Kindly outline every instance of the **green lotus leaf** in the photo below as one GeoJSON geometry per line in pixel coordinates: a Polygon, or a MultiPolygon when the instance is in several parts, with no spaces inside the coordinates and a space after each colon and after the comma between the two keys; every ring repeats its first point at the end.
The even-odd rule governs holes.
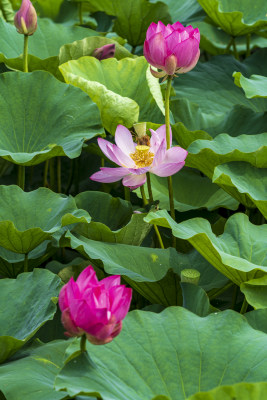
{"type": "Polygon", "coordinates": [[[0,324],[0,363],[2,363],[22,347],[46,321],[52,319],[56,311],[56,306],[53,298],[57,297],[59,292],[61,281],[59,277],[49,271],[41,269],[35,269],[33,272],[20,274],[16,279],[0,279],[0,301],[1,305],[0,324]]]}
{"type": "MultiPolygon", "coordinates": [[[[24,271],[25,255],[21,254],[10,251],[0,246],[0,276],[7,278],[15,278],[20,273],[24,271]]],[[[29,253],[28,258],[28,270],[31,271],[39,266],[43,263],[50,257],[51,257],[56,250],[55,248],[51,246],[51,241],[44,241],[38,246],[29,253]]]]}
{"type": "MultiPolygon", "coordinates": [[[[89,36],[95,36],[99,34],[97,32],[86,28],[76,27],[69,27],[62,24],[56,24],[48,19],[40,19],[38,21],[38,28],[34,35],[29,38],[29,71],[37,70],[38,69],[48,70],[54,74],[56,74],[58,67],[58,54],[61,46],[67,43],[82,39],[89,36]]],[[[4,62],[10,68],[19,70],[23,70],[23,61],[21,55],[23,51],[23,35],[19,35],[13,25],[7,23],[2,19],[0,19],[0,62],[4,62]]]]}
{"type": "Polygon", "coordinates": [[[188,400],[249,400],[261,400],[267,396],[267,382],[260,382],[258,383],[238,383],[234,385],[228,386],[223,386],[210,390],[212,391],[198,393],[194,395],[189,397],[188,400]]]}
{"type": "Polygon", "coordinates": [[[267,217],[267,168],[257,168],[247,163],[241,162],[233,162],[225,164],[219,165],[214,169],[213,181],[247,207],[253,208],[257,207],[266,219],[267,217]]]}
{"type": "Polygon", "coordinates": [[[241,72],[236,72],[233,74],[234,78],[234,82],[237,86],[242,88],[244,91],[247,98],[254,98],[258,97],[262,98],[267,98],[267,77],[258,75],[253,75],[248,78],[244,77],[241,72]]]}
{"type": "Polygon", "coordinates": [[[196,140],[189,146],[188,151],[189,153],[186,160],[186,164],[201,171],[211,179],[212,179],[214,173],[214,169],[221,164],[228,163],[234,161],[244,161],[255,167],[262,168],[267,168],[267,132],[255,135],[241,135],[236,137],[232,137],[227,134],[220,134],[212,140],[196,140]]]}
{"type": "Polygon", "coordinates": [[[267,276],[263,276],[263,277],[257,279],[253,279],[249,281],[243,283],[240,287],[240,289],[244,294],[249,304],[253,306],[255,310],[256,309],[260,309],[267,308],[267,276]]]}
{"type": "Polygon", "coordinates": [[[144,0],[120,0],[112,1],[114,0],[85,0],[84,3],[89,3],[89,8],[91,12],[102,11],[109,15],[115,16],[116,18],[113,29],[119,36],[125,38],[130,45],[135,47],[143,44],[146,34],[147,29],[152,22],[162,21],[163,23],[167,23],[171,21],[166,4],[159,2],[152,4],[144,0]]]}
{"type": "Polygon", "coordinates": [[[114,57],[119,60],[126,57],[133,58],[134,56],[124,47],[114,40],[109,38],[97,36],[90,36],[92,37],[85,38],[63,46],[60,48],[59,55],[59,63],[60,65],[68,61],[72,60],[76,60],[84,56],[92,56],[93,51],[97,48],[101,47],[108,44],[115,44],[116,48],[114,57]]]}
{"type": "Polygon", "coordinates": [[[246,318],[248,322],[253,328],[254,329],[259,330],[263,332],[267,333],[267,308],[263,309],[260,309],[248,312],[245,314],[244,315],[246,318]]]}
{"type": "Polygon", "coordinates": [[[166,210],[162,210],[157,212],[151,212],[145,217],[145,221],[172,229],[173,235],[181,239],[188,240],[204,258],[228,278],[238,285],[251,279],[257,278],[266,275],[267,271],[267,249],[265,244],[265,240],[267,231],[267,225],[256,226],[251,223],[246,215],[241,213],[236,213],[227,220],[223,235],[217,236],[214,234],[208,221],[202,218],[196,218],[188,220],[178,224],[170,217],[166,210]]]}
{"type": "Polygon", "coordinates": [[[265,0],[257,0],[255,7],[251,7],[251,3],[250,0],[242,0],[242,3],[238,0],[197,0],[207,14],[215,24],[222,28],[224,31],[233,36],[240,36],[267,28],[267,18],[265,10],[265,0]]]}
{"type": "Polygon", "coordinates": [[[58,340],[44,345],[35,342],[24,351],[24,348],[16,354],[17,359],[6,363],[0,366],[0,389],[9,400],[18,400],[18,395],[28,400],[59,400],[67,398],[65,392],[56,392],[54,388],[54,381],[56,376],[63,364],[65,349],[69,346],[69,342],[65,340],[58,340]]]}
{"type": "Polygon", "coordinates": [[[64,0],[37,0],[35,7],[38,13],[40,13],[40,16],[43,17],[47,17],[52,19],[56,17],[59,13],[61,5],[62,4],[64,0]]]}
{"type": "MultiPolygon", "coordinates": [[[[204,50],[213,55],[224,54],[231,40],[231,36],[222,30],[204,21],[198,21],[194,23],[193,22],[193,26],[199,28],[201,36],[200,47],[204,50]]],[[[267,43],[267,39],[256,34],[252,34],[250,38],[250,52],[258,48],[262,48],[266,47],[267,43]]],[[[239,36],[235,38],[236,46],[238,53],[246,53],[247,49],[247,38],[244,36],[239,36]]],[[[227,51],[229,52],[233,50],[232,47],[227,51]]]]}
{"type": "Polygon", "coordinates": [[[201,275],[199,285],[206,290],[210,290],[216,287],[221,287],[226,283],[226,279],[207,263],[198,253],[180,254],[171,248],[163,250],[144,247],[133,246],[117,243],[108,243],[92,240],[78,234],[68,232],[65,236],[65,245],[76,250],[95,264],[100,266],[104,264],[104,269],[107,273],[123,275],[125,280],[140,293],[152,303],[161,304],[166,306],[171,305],[181,304],[182,300],[181,292],[179,284],[180,278],[179,276],[182,269],[194,267],[200,271],[201,275]],[[98,261],[101,260],[99,265],[98,261]]]}
{"type": "MultiPolygon", "coordinates": [[[[78,60],[73,60],[61,65],[59,68],[66,82],[78,87],[87,93],[98,106],[100,110],[103,124],[108,131],[114,133],[118,124],[130,127],[140,119],[140,121],[150,121],[158,123],[164,123],[164,117],[152,95],[146,76],[148,65],[144,57],[139,57],[134,59],[126,58],[119,61],[113,58],[100,61],[92,57],[83,57],[78,60]]],[[[159,87],[158,79],[153,78],[155,83],[159,87]]]]}
{"type": "MultiPolygon", "coordinates": [[[[173,23],[178,21],[185,25],[189,25],[194,21],[199,21],[203,19],[206,15],[201,7],[196,0],[188,0],[185,2],[182,0],[160,0],[164,3],[167,4],[173,23]]],[[[151,3],[155,3],[159,0],[151,0],[151,3]]]]}
{"type": "Polygon", "coordinates": [[[76,196],[75,200],[78,208],[86,210],[90,215],[93,220],[89,223],[80,224],[73,230],[89,239],[105,242],[127,244],[136,246],[140,246],[144,239],[153,227],[142,220],[146,214],[132,214],[131,205],[130,203],[120,199],[116,199],[106,193],[96,192],[84,192],[76,196]],[[113,226],[113,230],[103,222],[99,222],[108,220],[109,224],[113,226]],[[125,221],[126,225],[121,223],[125,221]]]}
{"type": "Polygon", "coordinates": [[[12,162],[22,165],[34,165],[56,156],[67,156],[72,159],[80,155],[84,141],[90,139],[103,131],[100,120],[99,112],[95,104],[83,93],[78,89],[62,83],[45,71],[37,71],[27,74],[20,72],[0,74],[0,106],[1,110],[0,131],[0,156],[12,162]]]}
{"type": "Polygon", "coordinates": [[[12,7],[12,5],[9,0],[1,0],[0,3],[0,13],[1,17],[2,17],[9,23],[14,23],[14,15],[15,15],[14,11],[12,7]]]}
{"type": "Polygon", "coordinates": [[[218,311],[218,310],[211,306],[209,300],[207,293],[200,287],[194,284],[186,282],[181,282],[182,293],[183,297],[183,307],[197,315],[202,317],[206,317],[208,315],[213,312],[218,311]]]}
{"type": "MultiPolygon", "coordinates": [[[[267,352],[267,335],[254,329],[246,322],[244,317],[232,311],[226,311],[216,314],[212,314],[204,318],[199,317],[185,309],[178,307],[170,307],[158,314],[141,311],[130,312],[125,319],[121,334],[113,341],[105,346],[86,345],[92,362],[85,353],[67,363],[59,373],[55,381],[55,389],[60,390],[65,390],[71,398],[79,394],[93,395],[106,400],[120,400],[129,399],[138,400],[151,399],[158,395],[165,396],[170,399],[181,400],[201,391],[208,391],[219,386],[231,385],[241,382],[260,382],[266,380],[267,352]]],[[[78,341],[67,350],[67,354],[79,349],[78,341]]]]}
{"type": "MultiPolygon", "coordinates": [[[[177,175],[176,173],[173,177],[174,205],[175,209],[181,212],[203,208],[207,208],[209,210],[213,210],[220,207],[223,207],[231,209],[237,209],[238,203],[222,189],[219,189],[217,185],[213,184],[208,178],[200,176],[200,174],[193,170],[183,168],[177,175]]],[[[169,201],[168,183],[166,178],[161,178],[155,175],[151,174],[151,181],[154,200],[159,200],[159,204],[160,208],[170,210],[169,201]]],[[[138,197],[142,198],[140,190],[139,188],[136,192],[138,197]]],[[[145,191],[148,198],[147,187],[145,191]]]]}
{"type": "Polygon", "coordinates": [[[73,198],[55,193],[45,188],[40,188],[31,192],[25,192],[17,186],[12,185],[10,186],[0,186],[0,245],[6,249],[17,253],[26,254],[46,240],[51,239],[53,233],[57,232],[64,226],[82,222],[90,222],[90,217],[85,210],[78,210],[73,198]]]}

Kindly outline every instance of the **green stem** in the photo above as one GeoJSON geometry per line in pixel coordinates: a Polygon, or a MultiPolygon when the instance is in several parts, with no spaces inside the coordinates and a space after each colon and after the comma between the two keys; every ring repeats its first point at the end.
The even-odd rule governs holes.
{"type": "Polygon", "coordinates": [[[57,157],[57,189],[58,193],[61,193],[61,158],[59,157],[57,157]]]}
{"type": "Polygon", "coordinates": [[[105,160],[102,156],[101,159],[101,167],[105,167],[105,160]]]}
{"type": "Polygon", "coordinates": [[[130,189],[128,187],[124,186],[124,193],[125,199],[126,201],[130,201],[130,189]]]}
{"type": "Polygon", "coordinates": [[[44,187],[48,187],[48,185],[49,187],[47,178],[48,174],[49,164],[49,160],[46,160],[44,168],[44,172],[43,185],[44,187]]]}
{"type": "Polygon", "coordinates": [[[250,44],[251,34],[247,34],[246,39],[246,57],[249,57],[250,55],[250,44]]]}
{"type": "Polygon", "coordinates": [[[231,309],[234,310],[235,308],[235,306],[236,302],[239,289],[239,286],[237,285],[235,285],[233,292],[232,300],[231,309]]]}
{"type": "Polygon", "coordinates": [[[212,300],[216,298],[230,288],[234,283],[231,281],[228,283],[222,288],[218,290],[210,296],[209,297],[210,300],[212,300]]]}
{"type": "Polygon", "coordinates": [[[55,181],[56,183],[55,174],[55,160],[53,157],[51,160],[50,158],[49,168],[50,182],[50,186],[51,190],[55,191],[55,181]]]}
{"type": "Polygon", "coordinates": [[[237,50],[236,41],[235,43],[235,39],[233,36],[232,46],[233,45],[234,56],[238,61],[239,59],[239,55],[237,50]]]}
{"type": "MultiPolygon", "coordinates": [[[[170,149],[171,145],[170,140],[170,107],[169,107],[171,88],[172,76],[169,75],[167,79],[167,86],[165,100],[165,116],[166,132],[166,136],[167,150],[170,149]]],[[[172,177],[170,176],[169,175],[168,180],[169,200],[171,217],[175,220],[175,214],[174,203],[173,192],[172,177]]],[[[175,249],[176,247],[176,237],[172,235],[172,244],[175,249]]]]}
{"type": "Polygon", "coordinates": [[[24,72],[28,72],[28,41],[29,37],[28,35],[24,35],[24,41],[23,58],[23,70],[24,72]]]}
{"type": "Polygon", "coordinates": [[[140,188],[141,193],[143,201],[143,206],[145,207],[148,203],[145,193],[144,189],[144,185],[143,184],[140,188]]]}
{"type": "Polygon", "coordinates": [[[69,177],[67,185],[66,192],[64,192],[68,195],[70,191],[73,181],[74,173],[74,162],[72,158],[70,161],[70,168],[69,177]]]}
{"type": "Polygon", "coordinates": [[[133,56],[135,54],[136,46],[132,46],[131,54],[132,52],[133,56]]]}
{"type": "Polygon", "coordinates": [[[23,166],[19,165],[18,168],[18,185],[23,191],[25,187],[25,166],[23,166]]]}
{"type": "Polygon", "coordinates": [[[225,53],[229,53],[231,47],[233,43],[233,38],[232,36],[225,50],[225,53]]]}
{"type": "Polygon", "coordinates": [[[80,25],[83,25],[83,2],[80,1],[78,4],[79,14],[80,25]]]}
{"type": "Polygon", "coordinates": [[[150,174],[148,171],[146,175],[147,177],[147,185],[149,196],[149,202],[152,203],[153,201],[153,196],[151,182],[150,174]]]}
{"type": "Polygon", "coordinates": [[[24,272],[28,272],[28,253],[25,254],[24,265],[24,272]]]}
{"type": "Polygon", "coordinates": [[[240,314],[243,314],[247,311],[248,303],[246,299],[245,297],[240,311],[240,314]]]}
{"type": "Polygon", "coordinates": [[[153,224],[154,229],[158,239],[161,249],[164,249],[164,245],[162,239],[158,228],[157,225],[153,224]]]}
{"type": "Polygon", "coordinates": [[[86,352],[86,335],[82,335],[84,336],[81,336],[80,345],[80,349],[82,353],[85,352],[86,352]]]}

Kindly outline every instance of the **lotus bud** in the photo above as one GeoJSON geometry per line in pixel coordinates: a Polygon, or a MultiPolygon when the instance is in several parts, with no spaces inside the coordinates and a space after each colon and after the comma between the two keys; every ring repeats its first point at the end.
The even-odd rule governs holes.
{"type": "Polygon", "coordinates": [[[102,60],[110,58],[113,58],[115,54],[115,44],[108,44],[98,48],[97,47],[91,55],[99,60],[102,60]]]}
{"type": "Polygon", "coordinates": [[[22,0],[22,2],[21,6],[19,10],[16,14],[14,18],[14,24],[16,27],[18,32],[27,36],[33,35],[37,28],[37,13],[30,0],[22,0]]]}

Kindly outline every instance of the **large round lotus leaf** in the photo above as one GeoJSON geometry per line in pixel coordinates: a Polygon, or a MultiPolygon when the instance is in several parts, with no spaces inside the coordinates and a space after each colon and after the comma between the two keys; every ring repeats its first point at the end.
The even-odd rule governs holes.
{"type": "Polygon", "coordinates": [[[154,249],[117,243],[108,243],[92,240],[77,234],[72,234],[68,232],[66,235],[66,245],[76,250],[95,264],[101,259],[100,267],[103,263],[106,272],[110,274],[116,274],[123,275],[125,280],[152,303],[161,304],[166,306],[173,305],[182,304],[181,290],[179,285],[181,269],[189,268],[197,268],[201,274],[199,285],[206,290],[222,286],[226,283],[226,279],[222,275],[217,273],[198,253],[180,254],[176,252],[173,248],[165,249],[154,249]]]}
{"type": "Polygon", "coordinates": [[[267,27],[266,5],[265,0],[259,0],[251,7],[251,0],[198,0],[199,3],[215,24],[221,27],[224,31],[233,36],[240,36],[263,29],[267,27]]]}
{"type": "Polygon", "coordinates": [[[125,38],[130,45],[135,47],[139,45],[143,45],[146,35],[147,29],[152,22],[162,21],[163,23],[167,23],[171,21],[170,15],[168,13],[168,7],[160,1],[155,4],[151,4],[145,0],[100,0],[85,0],[84,2],[89,4],[89,8],[91,12],[101,11],[116,18],[113,28],[113,31],[117,33],[121,37],[125,38]]]}
{"type": "Polygon", "coordinates": [[[253,279],[249,281],[245,282],[240,286],[240,290],[244,293],[248,303],[254,307],[254,309],[260,309],[267,308],[267,276],[263,276],[263,277],[257,279],[253,279]]]}
{"type": "Polygon", "coordinates": [[[232,162],[225,164],[219,165],[214,169],[213,181],[247,207],[257,207],[267,220],[267,168],[257,168],[247,163],[241,162],[232,162]]]}
{"type": "Polygon", "coordinates": [[[80,155],[84,141],[90,139],[103,131],[97,106],[84,93],[70,85],[63,84],[47,72],[41,71],[37,71],[27,74],[21,72],[0,74],[0,106],[1,110],[0,129],[0,156],[12,162],[23,165],[35,165],[55,156],[67,156],[72,159],[80,155]]]}
{"type": "Polygon", "coordinates": [[[216,166],[233,161],[244,161],[258,168],[267,168],[267,133],[261,133],[263,134],[251,135],[241,135],[237,137],[232,137],[227,134],[221,134],[217,136],[212,140],[196,140],[189,146],[188,151],[189,153],[186,160],[186,164],[201,171],[210,178],[212,178],[216,166]]]}
{"type": "Polygon", "coordinates": [[[46,321],[52,319],[56,311],[56,307],[54,298],[58,296],[61,281],[59,277],[49,271],[41,269],[35,269],[33,272],[20,274],[16,279],[0,279],[0,302],[1,306],[0,321],[0,364],[12,355],[27,342],[46,321]]]}
{"type": "Polygon", "coordinates": [[[51,239],[53,233],[57,232],[64,226],[80,222],[90,222],[90,217],[85,210],[78,210],[73,198],[63,195],[57,194],[46,188],[40,188],[31,192],[25,192],[17,186],[13,185],[9,186],[0,186],[0,245],[8,250],[18,253],[26,254],[46,240],[51,239]]]}
{"type": "Polygon", "coordinates": [[[60,400],[66,398],[66,393],[62,392],[56,392],[54,388],[54,381],[56,376],[63,364],[65,350],[69,345],[69,341],[57,340],[44,345],[34,342],[31,347],[28,347],[24,352],[24,348],[16,354],[16,360],[8,362],[0,366],[0,389],[8,400],[13,400],[25,399],[30,400],[60,400]]]}
{"type": "Polygon", "coordinates": [[[143,220],[145,214],[133,214],[131,203],[118,198],[114,198],[107,193],[97,192],[84,192],[76,196],[75,200],[78,208],[86,210],[90,215],[93,220],[89,223],[79,224],[79,227],[73,229],[76,232],[90,239],[104,242],[119,243],[140,246],[152,227],[143,220]]]}
{"type": "MultiPolygon", "coordinates": [[[[231,36],[222,30],[211,24],[207,22],[203,21],[198,21],[193,24],[194,27],[199,29],[201,37],[200,45],[201,49],[202,49],[213,55],[224,54],[231,39],[231,36]]],[[[252,34],[250,38],[250,50],[252,51],[257,48],[262,48],[266,47],[267,43],[267,39],[256,34],[252,34]]],[[[245,53],[247,50],[247,40],[246,36],[240,36],[235,38],[235,41],[238,53],[245,53]]],[[[231,47],[228,52],[233,52],[233,48],[231,47]]]]}
{"type": "Polygon", "coordinates": [[[235,79],[234,78],[234,82],[238,87],[242,87],[244,91],[247,98],[251,98],[260,97],[267,98],[267,77],[258,75],[253,75],[248,78],[244,77],[241,72],[235,72],[233,75],[235,79]]]}
{"type": "Polygon", "coordinates": [[[126,58],[119,60],[112,58],[106,60],[100,61],[92,57],[83,57],[78,60],[70,61],[60,66],[60,70],[63,75],[66,82],[78,87],[87,93],[98,106],[100,110],[103,124],[108,131],[114,133],[118,124],[130,127],[140,119],[140,121],[151,121],[157,123],[164,123],[164,117],[157,104],[152,94],[156,90],[160,98],[160,102],[163,102],[158,79],[154,78],[149,71],[149,82],[147,78],[148,64],[144,57],[139,57],[134,59],[126,58]]]}
{"type": "Polygon", "coordinates": [[[59,63],[60,65],[68,61],[72,60],[76,60],[84,56],[92,56],[93,51],[97,48],[101,47],[108,44],[115,44],[115,53],[114,57],[119,60],[123,58],[128,57],[133,58],[134,56],[124,47],[114,40],[109,38],[97,36],[91,36],[93,37],[88,37],[63,46],[60,48],[59,55],[59,63]]]}
{"type": "Polygon", "coordinates": [[[251,279],[263,276],[267,274],[267,249],[266,245],[267,225],[256,226],[251,223],[246,215],[241,213],[236,213],[227,220],[223,235],[217,236],[214,234],[208,221],[202,218],[196,218],[188,220],[178,224],[170,217],[166,210],[162,210],[157,212],[150,212],[145,219],[148,222],[173,229],[173,235],[181,239],[188,240],[197,250],[201,254],[216,268],[222,273],[238,285],[251,279]]]}
{"type": "MultiPolygon", "coordinates": [[[[66,390],[71,397],[80,393],[91,395],[96,395],[104,400],[123,400],[127,399],[138,400],[151,399],[158,394],[173,400],[183,400],[200,391],[208,391],[219,386],[230,385],[241,382],[258,382],[265,381],[267,377],[267,335],[254,329],[246,322],[244,317],[232,311],[225,311],[202,318],[180,307],[171,307],[158,314],[141,311],[134,311],[129,313],[124,321],[124,325],[121,333],[115,340],[104,346],[94,346],[87,343],[87,350],[94,364],[89,359],[85,353],[67,363],[59,373],[55,382],[55,389],[60,390],[66,390]]],[[[76,346],[72,345],[68,352],[77,350],[79,345],[78,340],[76,346]]]]}
{"type": "Polygon", "coordinates": [[[64,0],[37,0],[36,4],[35,2],[35,7],[37,11],[38,12],[39,12],[41,17],[48,17],[53,19],[54,18],[58,15],[61,5],[62,4],[64,0]]]}
{"type": "Polygon", "coordinates": [[[262,400],[267,397],[267,382],[260,382],[258,383],[238,383],[234,385],[228,386],[223,386],[219,387],[207,392],[201,392],[189,397],[188,400],[249,400],[262,400]]]}
{"type": "Polygon", "coordinates": [[[75,201],[78,208],[86,210],[90,215],[93,222],[98,222],[106,225],[112,230],[116,230],[127,224],[129,222],[132,215],[133,211],[131,203],[120,198],[116,198],[107,193],[95,191],[87,191],[78,194],[75,198],[75,201]]]}
{"type": "MultiPolygon", "coordinates": [[[[7,278],[15,278],[20,273],[24,271],[25,255],[13,252],[6,249],[0,246],[0,276],[7,278]]],[[[50,241],[45,241],[42,243],[29,253],[28,258],[28,271],[31,271],[39,266],[47,260],[57,250],[52,247],[50,241]]]]}
{"type": "MultiPolygon", "coordinates": [[[[47,19],[38,19],[38,28],[34,35],[29,38],[29,71],[44,69],[56,73],[58,65],[58,54],[61,46],[67,43],[82,39],[89,36],[95,36],[99,34],[97,32],[86,28],[66,26],[62,24],[56,24],[47,19]]],[[[15,26],[7,23],[2,19],[0,19],[0,62],[4,62],[8,66],[15,69],[23,70],[23,61],[21,55],[23,51],[23,35],[19,35],[16,30],[15,26]]]]}
{"type": "MultiPolygon", "coordinates": [[[[160,0],[166,4],[167,4],[173,23],[179,20],[182,24],[187,25],[191,24],[194,21],[199,21],[201,20],[206,16],[203,10],[197,1],[198,0],[187,0],[186,2],[182,0],[160,0]]],[[[151,0],[152,3],[155,3],[159,0],[151,0]]]]}
{"type": "Polygon", "coordinates": [[[246,318],[248,322],[253,328],[261,331],[266,333],[267,335],[267,308],[263,309],[262,309],[251,311],[249,312],[244,315],[246,318]]]}
{"type": "Polygon", "coordinates": [[[186,282],[181,282],[182,293],[183,299],[183,307],[197,315],[202,317],[206,317],[209,313],[220,311],[210,305],[209,298],[207,294],[203,288],[194,284],[186,282]]]}
{"type": "MultiPolygon", "coordinates": [[[[267,100],[258,98],[249,100],[245,97],[241,89],[236,86],[232,76],[235,71],[239,71],[243,74],[247,76],[254,74],[265,75],[267,49],[262,49],[257,52],[247,59],[242,63],[238,61],[231,56],[227,55],[215,56],[210,61],[203,63],[199,62],[193,70],[186,74],[181,74],[179,78],[174,79],[174,86],[176,94],[176,99],[185,98],[191,102],[199,105],[203,118],[216,126],[219,122],[213,119],[225,117],[225,113],[229,112],[235,105],[241,105],[251,109],[255,112],[267,111],[267,100]]],[[[176,110],[172,106],[172,111],[176,122],[175,114],[176,110]]]]}
{"type": "MultiPolygon", "coordinates": [[[[177,175],[176,173],[173,177],[174,205],[175,209],[181,212],[203,208],[207,208],[209,210],[213,210],[222,207],[234,210],[238,208],[238,202],[221,189],[216,185],[212,183],[210,179],[201,176],[194,170],[183,168],[177,175]]],[[[159,208],[170,210],[169,201],[168,183],[166,178],[161,178],[155,175],[151,174],[151,180],[153,196],[154,200],[159,200],[159,208]]],[[[142,198],[140,190],[139,188],[136,192],[138,197],[142,198]]],[[[148,198],[147,187],[146,189],[146,194],[148,198]]]]}

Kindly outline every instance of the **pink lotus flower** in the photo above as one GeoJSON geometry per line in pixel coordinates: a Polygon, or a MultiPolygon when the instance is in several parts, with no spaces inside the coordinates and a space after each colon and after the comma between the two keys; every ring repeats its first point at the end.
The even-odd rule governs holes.
{"type": "Polygon", "coordinates": [[[198,61],[200,54],[199,46],[200,38],[200,34],[198,28],[194,29],[192,26],[184,27],[179,21],[172,25],[168,24],[166,27],[160,20],[158,24],[152,23],[149,27],[146,34],[146,39],[144,43],[144,55],[148,62],[148,63],[157,68],[163,70],[162,72],[158,72],[151,69],[151,73],[158,78],[168,75],[173,75],[176,73],[185,73],[194,68],[198,61]]]}
{"type": "MultiPolygon", "coordinates": [[[[146,183],[146,173],[150,172],[161,177],[165,177],[170,176],[176,173],[184,166],[186,157],[188,152],[182,148],[177,146],[166,150],[166,125],[162,126],[155,131],[150,128],[151,138],[147,143],[149,145],[138,145],[133,142],[132,136],[129,130],[120,124],[115,131],[115,141],[117,145],[111,143],[101,138],[98,138],[98,144],[104,154],[112,161],[121,167],[115,168],[102,167],[99,172],[94,174],[89,178],[95,181],[105,183],[116,182],[123,178],[122,185],[135,189],[146,183]]],[[[170,131],[170,143],[172,143],[172,136],[170,131]]]]}
{"type": "Polygon", "coordinates": [[[99,60],[102,60],[110,58],[113,58],[115,54],[115,44],[108,44],[98,48],[97,47],[91,55],[99,60]]]}
{"type": "Polygon", "coordinates": [[[87,338],[91,343],[99,345],[108,343],[114,339],[120,332],[122,328],[122,321],[125,317],[129,309],[132,295],[132,290],[120,284],[120,276],[110,276],[98,282],[93,266],[89,266],[82,271],[76,282],[71,278],[69,282],[61,289],[59,296],[59,306],[62,313],[61,321],[67,331],[65,335],[72,336],[80,336],[85,334],[87,338]]]}
{"type": "Polygon", "coordinates": [[[18,32],[25,35],[29,36],[31,35],[36,31],[37,27],[37,16],[36,11],[32,4],[30,0],[22,0],[22,2],[21,6],[19,10],[16,14],[14,18],[14,24],[17,29],[18,32]]]}

